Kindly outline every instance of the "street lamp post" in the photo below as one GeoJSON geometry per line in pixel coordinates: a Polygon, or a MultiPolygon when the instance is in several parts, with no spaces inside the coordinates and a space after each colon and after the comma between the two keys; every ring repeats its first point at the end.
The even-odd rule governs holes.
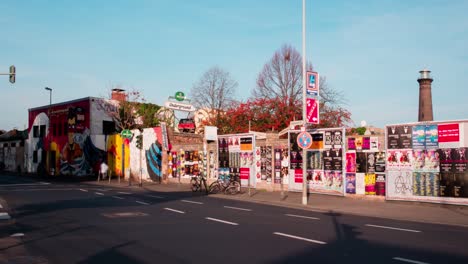
{"type": "Polygon", "coordinates": [[[53,171],[51,167],[50,169],[51,153],[51,142],[52,138],[51,129],[51,113],[52,95],[52,88],[46,87],[45,86],[45,90],[49,91],[50,98],[49,102],[48,115],[48,124],[49,142],[49,149],[47,157],[48,160],[47,161],[49,164],[49,173],[51,174],[55,172],[55,167],[53,171]]]}
{"type": "MultiPolygon", "coordinates": [[[[303,0],[303,5],[302,12],[303,10],[302,33],[302,69],[303,91],[303,114],[302,118],[303,122],[303,128],[306,132],[307,123],[306,116],[307,118],[306,105],[306,25],[305,20],[306,22],[306,2],[307,1],[303,0]]],[[[307,188],[306,165],[306,150],[307,149],[303,148],[303,156],[302,154],[303,159],[302,166],[303,180],[302,204],[307,205],[307,188]]]]}

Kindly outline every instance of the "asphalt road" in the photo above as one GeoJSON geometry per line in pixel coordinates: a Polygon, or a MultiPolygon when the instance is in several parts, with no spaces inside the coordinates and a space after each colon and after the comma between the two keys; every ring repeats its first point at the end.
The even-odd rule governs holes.
{"type": "Polygon", "coordinates": [[[29,263],[76,263],[323,263],[406,263],[425,264],[468,263],[468,252],[467,248],[468,228],[400,221],[341,214],[328,214],[217,198],[212,196],[195,195],[190,192],[151,192],[137,188],[109,188],[84,183],[42,182],[21,178],[2,176],[0,180],[0,203],[12,218],[7,225],[0,225],[3,230],[0,241],[0,254],[22,247],[29,258],[29,263]],[[16,242],[11,245],[1,241],[15,235],[16,242]]]}

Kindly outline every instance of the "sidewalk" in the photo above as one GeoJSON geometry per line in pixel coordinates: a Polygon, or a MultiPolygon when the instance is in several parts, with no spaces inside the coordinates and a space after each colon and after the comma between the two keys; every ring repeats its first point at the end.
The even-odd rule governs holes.
{"type": "MultiPolygon", "coordinates": [[[[268,191],[251,189],[251,196],[249,196],[247,188],[243,188],[242,193],[237,195],[227,195],[221,194],[209,195],[217,198],[237,200],[293,208],[330,213],[339,213],[382,218],[425,223],[441,224],[468,227],[468,207],[453,205],[411,202],[386,201],[383,199],[365,199],[335,196],[319,194],[310,194],[308,198],[308,205],[302,205],[302,193],[285,191],[285,198],[281,199],[281,192],[277,191],[268,191]]],[[[143,183],[142,189],[150,191],[165,192],[191,192],[189,184],[183,183],[143,183]]],[[[128,187],[128,182],[122,182],[119,184],[114,179],[110,184],[106,181],[102,182],[86,182],[88,183],[101,185],[105,186],[128,187]]]]}

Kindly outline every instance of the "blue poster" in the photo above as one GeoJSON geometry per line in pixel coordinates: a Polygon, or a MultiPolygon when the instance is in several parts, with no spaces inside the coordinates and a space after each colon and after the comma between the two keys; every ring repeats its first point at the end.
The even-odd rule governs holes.
{"type": "Polygon", "coordinates": [[[413,136],[412,137],[413,145],[413,149],[425,149],[426,138],[425,125],[417,125],[413,127],[412,132],[413,136]]]}
{"type": "Polygon", "coordinates": [[[431,149],[438,148],[438,126],[436,125],[427,125],[425,128],[425,142],[426,148],[431,149]]]}

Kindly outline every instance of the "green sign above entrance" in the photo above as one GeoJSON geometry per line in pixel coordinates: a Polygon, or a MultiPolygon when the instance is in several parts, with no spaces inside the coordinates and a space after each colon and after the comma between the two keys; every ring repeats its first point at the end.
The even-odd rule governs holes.
{"type": "Polygon", "coordinates": [[[178,101],[183,101],[185,98],[185,94],[183,92],[179,91],[175,93],[175,99],[178,101]]]}
{"type": "Polygon", "coordinates": [[[128,139],[132,138],[133,135],[131,131],[127,129],[126,129],[121,132],[121,136],[124,138],[128,138],[128,139]]]}

